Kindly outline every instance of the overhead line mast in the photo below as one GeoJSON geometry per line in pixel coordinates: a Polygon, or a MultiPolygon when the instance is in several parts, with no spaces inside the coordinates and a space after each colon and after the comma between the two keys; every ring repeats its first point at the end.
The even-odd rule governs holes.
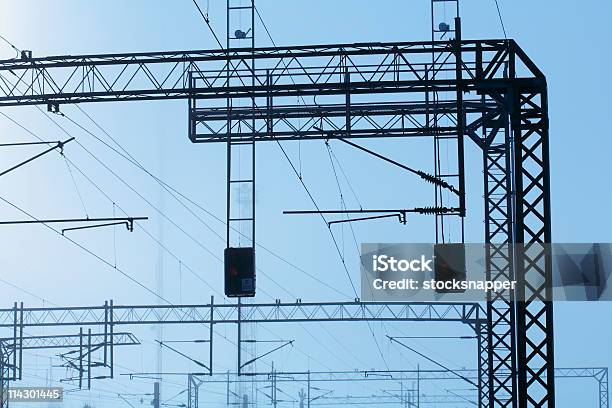
{"type": "Polygon", "coordinates": [[[238,119],[234,120],[231,114],[233,108],[255,111],[257,107],[255,98],[247,95],[243,98],[234,99],[229,94],[229,88],[233,86],[255,86],[255,59],[253,55],[255,47],[255,7],[254,0],[227,0],[226,50],[229,56],[235,48],[242,49],[251,54],[251,58],[247,57],[235,63],[228,59],[225,69],[228,90],[227,105],[228,109],[226,126],[227,134],[227,188],[225,269],[226,281],[225,294],[230,297],[255,296],[255,171],[256,165],[255,140],[242,134],[251,134],[256,130],[254,118],[238,119]],[[253,73],[244,75],[244,71],[253,73]],[[246,22],[246,28],[241,25],[246,22]]]}

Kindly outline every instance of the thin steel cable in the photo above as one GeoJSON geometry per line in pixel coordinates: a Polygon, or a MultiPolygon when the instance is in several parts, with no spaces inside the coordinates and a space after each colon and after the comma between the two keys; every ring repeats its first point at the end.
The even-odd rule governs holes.
{"type": "MultiPolygon", "coordinates": [[[[115,204],[120,211],[127,215],[127,212],[114,202],[114,200],[107,194],[84,172],[67,156],[66,159],[80,174],[110,202],[115,204]]],[[[177,260],[181,260],[177,256],[164,245],[142,225],[138,224],[143,231],[163,249],[177,260]]],[[[42,140],[39,136],[6,114],[0,111],[0,114],[13,123],[37,139],[42,140]]],[[[219,295],[221,294],[191,268],[183,262],[183,265],[202,282],[219,295]]],[[[85,149],[94,159],[96,156],[88,150],[85,149]]],[[[68,134],[67,131],[60,126],[61,129],[68,134]]]]}
{"type": "MultiPolygon", "coordinates": [[[[279,140],[275,139],[278,145],[286,158],[290,162],[291,167],[313,203],[318,212],[320,210],[318,206],[303,180],[301,168],[301,153],[300,156],[300,169],[298,172],[279,140]]],[[[327,226],[345,271],[356,298],[358,295],[347,267],[344,256],[340,249],[333,233],[323,214],[319,214],[327,226]]],[[[255,10],[265,30],[274,46],[277,46],[258,9],[255,6],[255,10]]],[[[385,359],[379,344],[375,336],[369,321],[367,323],[379,352],[388,370],[389,367],[385,359]]],[[[339,181],[330,154],[330,158],[338,186],[340,188],[339,181]]],[[[340,189],[341,200],[344,205],[344,200],[340,189]]],[[[292,76],[290,75],[291,81],[295,84],[292,76]]],[[[303,104],[305,103],[302,97],[303,104]]]]}
{"type": "Polygon", "coordinates": [[[338,165],[339,169],[351,191],[352,194],[360,208],[360,209],[364,209],[361,201],[357,195],[345,171],[344,170],[342,165],[335,153],[331,148],[331,145],[330,147],[330,151],[332,155],[332,156],[338,165]]]}
{"type": "Polygon", "coordinates": [[[207,13],[205,15],[196,0],[192,0],[193,3],[196,7],[199,13],[205,22],[216,41],[221,49],[225,49],[224,48],[218,37],[215,32],[210,23],[210,20],[208,16],[208,10],[207,8],[207,13]]]}
{"type": "MultiPolygon", "coordinates": [[[[144,171],[160,183],[162,181],[147,170],[137,161],[113,138],[90,116],[83,110],[77,106],[90,120],[96,124],[96,126],[109,136],[109,138],[123,150],[130,158],[126,157],[98,137],[87,129],[82,126],[64,114],[60,112],[60,116],[65,117],[70,121],[87,133],[91,135],[99,141],[118,154],[126,159],[139,168],[144,171]]],[[[194,213],[179,200],[175,197],[179,203],[185,207],[188,211],[202,222],[209,230],[215,234],[220,237],[221,236],[217,233],[210,227],[199,217],[194,213]]],[[[58,127],[66,134],[69,134],[61,125],[54,120],[38,106],[34,106],[58,127]]],[[[296,267],[296,269],[301,271],[305,273],[312,278],[316,279],[319,282],[324,284],[324,285],[341,294],[344,295],[339,291],[310,274],[301,269],[296,267]]],[[[9,117],[5,113],[0,112],[3,115],[17,125],[27,131],[32,135],[33,133],[20,124],[9,117]]],[[[265,247],[264,249],[272,254],[276,257],[283,260],[286,263],[294,267],[296,266],[283,259],[278,255],[273,253],[265,247]]],[[[96,160],[100,162],[98,158],[89,151],[87,152],[96,160]]],[[[208,252],[214,257],[218,260],[221,260],[209,251],[208,252]]],[[[114,173],[108,166],[104,166],[112,173],[114,173]]],[[[152,238],[154,238],[153,235],[147,232],[148,235],[152,238]]],[[[204,282],[210,287],[210,285],[206,281],[202,280],[204,282]]],[[[167,187],[164,188],[169,187],[166,183],[162,183],[167,187]]],[[[153,208],[157,210],[154,206],[148,202],[153,208]]],[[[135,189],[131,189],[137,194],[138,194],[135,189]]],[[[159,241],[155,239],[156,242],[161,245],[159,241]]],[[[41,138],[37,136],[38,140],[42,140],[41,138]]],[[[125,184],[124,180],[119,180],[121,181],[125,184]]],[[[79,143],[83,148],[83,145],[78,142],[79,143]]],[[[279,286],[275,281],[273,282],[279,286]]],[[[168,192],[172,195],[174,194],[168,192]]],[[[105,165],[101,163],[103,166],[105,165]]],[[[114,176],[118,177],[117,175],[114,176]]],[[[346,265],[345,268],[346,271],[346,265]]]]}
{"type": "MultiPolygon", "coordinates": [[[[347,267],[345,261],[344,257],[340,249],[336,239],[323,214],[319,214],[328,227],[328,230],[331,236],[345,270],[351,286],[356,297],[358,297],[358,295],[347,267]]],[[[297,170],[280,142],[276,139],[275,139],[287,160],[288,160],[293,170],[313,203],[319,212],[320,210],[312,195],[305,184],[301,172],[301,165],[300,167],[300,171],[297,170]]],[[[277,46],[270,32],[257,7],[255,8],[256,13],[273,45],[277,46]]],[[[291,74],[289,76],[292,82],[295,83],[291,74]]],[[[302,101],[304,102],[302,97],[302,101]]]]}
{"type": "Polygon", "coordinates": [[[66,159],[66,158],[62,151],[61,153],[60,153],[63,158],[68,170],[70,176],[81,204],[85,213],[87,219],[89,216],[86,206],[75,179],[74,175],[70,166],[70,165],[66,159]]]}
{"type": "MultiPolygon", "coordinates": [[[[159,295],[154,291],[134,278],[126,272],[112,264],[103,258],[74,240],[66,236],[61,234],[62,233],[44,222],[40,223],[58,234],[97,259],[101,262],[114,269],[134,283],[161,300],[167,303],[171,306],[175,306],[174,304],[162,296],[159,295]]],[[[1,196],[0,195],[0,200],[11,206],[31,218],[40,222],[38,219],[26,211],[1,196]]],[[[235,345],[237,344],[216,330],[215,333],[223,338],[231,344],[235,345]]],[[[209,283],[201,279],[205,283],[214,291],[216,291],[209,283]]],[[[118,206],[116,207],[120,209],[122,209],[118,206]]]]}
{"type": "Polygon", "coordinates": [[[28,295],[38,299],[42,301],[43,303],[47,302],[53,306],[59,306],[59,305],[47,299],[41,297],[35,294],[34,293],[23,288],[2,278],[0,278],[0,282],[2,282],[9,286],[10,286],[28,295]]]}
{"type": "Polygon", "coordinates": [[[158,294],[121,269],[114,266],[109,262],[100,256],[76,241],[65,235],[62,235],[61,231],[55,229],[48,224],[41,221],[30,213],[0,195],[0,200],[27,216],[40,223],[89,254],[111,268],[116,270],[130,281],[157,297],[161,300],[170,304],[171,304],[168,300],[158,294]]]}
{"type": "Polygon", "coordinates": [[[331,237],[345,271],[351,287],[353,291],[356,298],[359,297],[345,261],[337,241],[324,215],[319,211],[321,211],[316,201],[308,188],[305,183],[302,176],[300,175],[295,166],[287,154],[281,143],[275,137],[275,141],[276,141],[283,154],[289,163],[293,171],[306,192],[311,201],[319,213],[320,216],[324,222],[331,237]]]}
{"type": "MultiPolygon", "coordinates": [[[[332,156],[331,145],[326,140],[326,144],[331,165],[336,182],[339,192],[340,196],[341,204],[344,210],[346,210],[345,204],[341,187],[332,156]]],[[[368,320],[367,324],[371,334],[379,353],[382,360],[388,370],[391,370],[384,356],[384,354],[376,337],[373,329],[370,322],[368,320]]],[[[356,246],[357,254],[361,262],[363,262],[360,255],[361,255],[357,244],[357,240],[351,222],[349,222],[350,229],[352,233],[354,241],[356,246]]]]}
{"type": "MultiPolygon", "coordinates": [[[[182,198],[216,220],[226,226],[226,222],[202,206],[149,171],[97,122],[86,112],[77,105],[77,108],[99,129],[114,142],[123,154],[114,148],[84,127],[77,124],[77,126],[124,159],[142,171],[149,176],[167,191],[170,195],[211,232],[224,242],[225,238],[223,237],[188,207],[176,195],[182,198]]],[[[269,254],[307,276],[326,287],[343,296],[350,297],[317,277],[294,264],[263,245],[256,243],[256,246],[261,248],[269,254]]],[[[75,123],[72,119],[65,115],[63,116],[75,123]]],[[[237,233],[241,232],[232,227],[237,233]]]]}
{"type": "MultiPolygon", "coordinates": [[[[143,227],[141,227],[146,234],[152,239],[163,249],[170,254],[189,270],[202,282],[207,286],[214,292],[223,298],[223,295],[211,285],[192,269],[185,265],[184,262],[173,253],[155,237],[143,227]]],[[[114,204],[124,213],[126,212],[120,207],[95,183],[77,166],[71,162],[73,166],[78,171],[91,183],[110,201],[114,204]]],[[[90,151],[77,141],[78,144],[96,160],[96,156],[90,151]]],[[[216,331],[214,332],[218,334],[233,345],[237,345],[234,343],[224,335],[220,334],[216,331]]],[[[273,299],[275,298],[263,290],[261,292],[273,299]]],[[[113,173],[104,163],[98,160],[98,162],[104,166],[108,170],[113,173]]],[[[283,287],[268,276],[264,272],[264,275],[272,280],[276,284],[280,287],[283,287]]],[[[280,337],[268,329],[266,327],[266,330],[276,337],[280,337]]],[[[40,139],[39,137],[32,132],[28,130],[28,134],[29,133],[40,139]]],[[[58,125],[66,134],[70,134],[69,133],[58,124],[58,125]]],[[[323,366],[329,368],[319,361],[315,359],[313,359],[323,366]]],[[[212,254],[217,260],[221,262],[221,258],[218,257],[212,254]]],[[[114,174],[118,179],[123,180],[121,178],[114,174]]],[[[304,355],[308,354],[300,350],[304,355]]],[[[27,129],[25,127],[21,126],[23,129],[27,129]]],[[[120,270],[116,266],[115,269],[120,270]]],[[[258,270],[262,273],[264,271],[258,270]]],[[[265,364],[269,366],[266,362],[265,364]]],[[[168,221],[172,222],[171,220],[168,221]]]]}
{"type": "Polygon", "coordinates": [[[6,43],[13,49],[16,51],[16,55],[14,58],[18,58],[21,51],[19,48],[18,48],[12,43],[4,37],[5,36],[0,35],[0,39],[1,39],[6,43]]]}
{"type": "Polygon", "coordinates": [[[500,9],[499,5],[498,0],[494,0],[496,7],[498,15],[500,21],[504,36],[505,39],[507,39],[507,35],[503,19],[500,9]]]}
{"type": "MultiPolygon", "coordinates": [[[[201,11],[199,7],[198,5],[198,9],[201,13],[201,11]]],[[[352,287],[353,286],[353,290],[354,288],[354,287],[352,284],[352,280],[351,282],[352,287]]],[[[80,127],[81,126],[75,123],[76,125],[80,127]]],[[[349,275],[349,281],[350,279],[351,281],[350,277],[349,275]]],[[[332,233],[332,237],[333,239],[333,235],[332,233]]],[[[344,261],[343,259],[343,263],[344,265],[344,261]]],[[[345,264],[345,268],[346,270],[346,266],[345,264]]],[[[70,117],[69,120],[71,120],[70,117]]],[[[83,147],[82,144],[81,147],[83,147]]],[[[90,154],[92,153],[90,152],[89,152],[90,154]]],[[[69,163],[67,162],[66,162],[67,164],[69,163]]],[[[196,5],[197,7],[197,2],[196,5]]],[[[267,26],[266,29],[267,31],[267,26]]],[[[81,173],[80,169],[79,170],[81,173]]],[[[335,237],[334,240],[335,242],[335,237]]],[[[337,242],[336,245],[337,247],[337,242]]],[[[195,1],[194,2],[195,4],[195,1]]],[[[258,14],[259,14],[259,13],[258,12],[258,14]]],[[[260,17],[261,19],[261,16],[260,17]]],[[[262,20],[262,22],[263,22],[263,21],[262,20]]],[[[265,23],[264,22],[264,24],[265,24],[265,23]]],[[[212,28],[211,27],[211,29],[212,29],[212,28]]],[[[80,110],[80,107],[79,108],[80,110]]],[[[89,115],[88,114],[88,116],[89,116],[89,115]]],[[[110,146],[109,145],[109,147],[110,147],[110,146]]],[[[111,148],[112,148],[112,147],[111,146],[111,148]]],[[[274,253],[274,255],[275,255],[275,254],[274,253]]],[[[278,256],[277,255],[277,257],[278,257],[278,256]]],[[[347,270],[347,272],[348,272],[348,271],[347,270]]]]}
{"type": "MultiPolygon", "coordinates": [[[[121,156],[122,156],[127,160],[131,162],[135,165],[140,168],[156,180],[161,181],[156,177],[154,176],[139,163],[113,138],[100,126],[95,122],[96,121],[77,105],[77,106],[91,121],[95,123],[98,128],[99,128],[129,156],[130,156],[130,159],[124,156],[105,142],[103,141],[91,132],[64,114],[60,114],[60,116],[65,117],[74,124],[81,129],[91,135],[121,156]]],[[[117,178],[121,181],[139,196],[152,207],[157,210],[157,208],[155,207],[142,196],[134,189],[122,179],[107,166],[102,162],[90,151],[84,147],[81,143],[77,141],[77,143],[97,161],[117,178]]],[[[14,120],[4,113],[0,112],[4,116],[11,121],[29,133],[33,135],[38,139],[42,141],[42,139],[29,130],[19,123],[14,120]]],[[[46,114],[37,106],[35,107],[42,113],[65,133],[69,134],[65,129],[50,117],[46,114]]],[[[97,189],[102,193],[111,201],[112,201],[101,189],[78,168],[73,164],[77,170],[93,184],[94,184],[97,189]]],[[[195,276],[199,278],[203,282],[210,288],[217,293],[222,296],[219,292],[214,289],[211,285],[200,277],[199,274],[196,274],[195,271],[191,270],[195,276]]],[[[165,246],[151,234],[147,231],[144,232],[155,241],[163,248],[168,252],[169,252],[165,246]]],[[[225,335],[220,335],[226,340],[233,344],[225,335]]],[[[211,255],[217,259],[217,260],[221,261],[222,260],[211,253],[211,255]]],[[[186,232],[176,224],[174,225],[185,233],[186,232]]],[[[119,272],[124,273],[119,269],[117,268],[115,263],[114,269],[118,270],[119,272]]],[[[266,249],[269,252],[279,258],[279,256],[266,249]]],[[[277,282],[270,278],[274,283],[281,287],[277,282]]],[[[158,296],[165,301],[170,303],[162,297],[158,296]]],[[[266,293],[269,297],[273,298],[271,295],[266,293]]],[[[320,365],[326,366],[320,362],[318,361],[320,365]]],[[[174,224],[171,220],[166,217],[170,222],[174,224]]],[[[291,265],[292,264],[285,260],[285,262],[291,265]]],[[[79,244],[73,241],[75,244],[80,246],[79,244]]],[[[302,352],[304,355],[308,355],[306,353],[302,352]]],[[[165,215],[160,212],[163,217],[165,215]]],[[[110,263],[106,263],[111,267],[110,263]]],[[[270,333],[275,334],[271,330],[270,333]]],[[[198,218],[194,213],[191,213],[198,218]]],[[[54,228],[47,226],[52,229],[54,228]]],[[[182,202],[177,199],[177,201],[182,202]]],[[[116,204],[113,202],[114,206],[116,204]]],[[[71,241],[73,240],[67,238],[71,241]]],[[[197,243],[199,241],[194,241],[197,243]]],[[[207,248],[203,247],[205,250],[207,248]]],[[[97,256],[92,253],[92,255],[97,256]]],[[[125,211],[121,210],[122,211],[125,213],[125,211]]],[[[83,247],[83,249],[87,249],[83,247]]],[[[198,245],[202,246],[201,244],[198,245]]]]}

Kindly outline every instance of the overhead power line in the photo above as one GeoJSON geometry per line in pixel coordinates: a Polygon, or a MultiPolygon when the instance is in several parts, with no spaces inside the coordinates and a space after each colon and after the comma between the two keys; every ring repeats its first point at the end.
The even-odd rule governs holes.
{"type": "MultiPolygon", "coordinates": [[[[149,174],[152,178],[162,181],[158,179],[141,165],[124,149],[111,137],[112,140],[129,156],[131,160],[127,158],[125,158],[129,161],[133,161],[135,165],[142,168],[142,170],[149,174]]],[[[62,113],[62,114],[59,115],[67,118],[67,119],[80,128],[95,137],[102,143],[103,143],[108,147],[115,151],[117,154],[122,155],[110,146],[98,138],[89,131],[73,120],[62,113]]],[[[65,157],[68,163],[69,162],[89,181],[93,183],[93,181],[82,172],[80,168],[79,168],[73,163],[68,159],[65,157]]],[[[50,118],[48,114],[45,115],[51,120],[64,132],[68,134],[69,134],[65,129],[54,120],[50,118]]],[[[294,265],[270,251],[270,250],[266,249],[266,251],[270,253],[276,257],[293,266],[296,268],[294,265]]],[[[77,144],[78,144],[88,152],[92,157],[96,158],[89,150],[85,149],[83,145],[79,142],[77,140],[77,144]]],[[[95,123],[95,121],[84,111],[78,106],[77,106],[84,114],[90,118],[91,121],[95,123]]],[[[106,134],[110,137],[107,132],[96,123],[96,125],[99,128],[106,134]]],[[[15,122],[17,125],[25,129],[22,125],[16,122],[15,122]]],[[[44,113],[39,107],[35,107],[42,113],[44,113]]],[[[323,283],[324,282],[315,277],[318,281],[323,283]]],[[[154,239],[154,237],[150,234],[148,234],[150,237],[154,239]]],[[[324,364],[318,361],[318,362],[324,366],[326,366],[324,364]]],[[[110,201],[110,197],[107,196],[107,197],[110,201]]],[[[309,274],[309,276],[314,277],[314,276],[309,274]]],[[[307,355],[308,354],[301,352],[305,355],[307,355]]],[[[156,240],[159,244],[161,244],[160,242],[156,240]]],[[[118,268],[114,267],[115,269],[119,270],[118,268]]],[[[223,337],[227,340],[227,339],[224,335],[223,337]]],[[[316,340],[318,339],[314,337],[312,337],[316,340]]],[[[314,359],[312,360],[316,361],[318,360],[314,359]]],[[[97,185],[95,186],[99,189],[97,185]]],[[[179,199],[178,201],[182,203],[179,199]]],[[[330,286],[332,289],[334,288],[330,286]]],[[[30,133],[32,132],[27,131],[30,133]]],[[[333,339],[336,340],[337,342],[337,339],[333,339]]],[[[202,208],[204,207],[199,207],[202,208]]],[[[330,285],[325,285],[328,286],[330,285]]]]}
{"type": "Polygon", "coordinates": [[[494,0],[495,2],[496,7],[498,15],[501,25],[505,40],[506,38],[507,40],[507,35],[503,19],[498,1],[499,0],[494,0]]]}
{"type": "Polygon", "coordinates": [[[52,227],[43,220],[37,218],[27,211],[3,197],[0,195],[0,200],[27,216],[51,230],[94,257],[111,268],[116,270],[121,274],[140,287],[167,303],[171,305],[173,304],[163,297],[159,295],[154,291],[143,284],[132,276],[121,269],[115,266],[100,256],[76,241],[63,234],[59,231],[52,227]]]}
{"type": "Polygon", "coordinates": [[[208,9],[206,14],[203,12],[196,0],[192,0],[193,3],[196,7],[199,13],[208,27],[213,36],[221,49],[223,49],[224,48],[216,33],[215,32],[210,23],[210,20],[208,16],[208,9]]]}
{"type": "MultiPolygon", "coordinates": [[[[76,122],[68,116],[64,116],[85,132],[93,137],[105,146],[153,179],[157,183],[173,198],[203,225],[221,240],[224,242],[225,238],[223,237],[199,216],[192,211],[180,198],[186,201],[225,226],[226,222],[188,196],[157,176],[146,168],[96,121],[85,111],[81,107],[77,105],[77,107],[86,117],[116,145],[121,152],[116,149],[101,139],[95,134],[76,122]]],[[[288,265],[324,286],[342,296],[350,297],[333,286],[286,259],[262,244],[256,243],[257,247],[262,249],[272,256],[288,265]]],[[[242,234],[242,232],[232,227],[237,233],[242,234]]]]}
{"type": "Polygon", "coordinates": [[[15,165],[8,169],[0,172],[0,177],[19,168],[26,164],[30,163],[36,159],[41,157],[54,150],[59,149],[63,152],[64,145],[74,140],[74,138],[71,138],[65,141],[60,141],[56,142],[56,145],[51,147],[44,151],[26,160],[19,163],[19,164],[15,165]]]}
{"type": "MultiPolygon", "coordinates": [[[[84,131],[93,136],[99,141],[119,155],[144,171],[152,177],[160,182],[165,184],[164,182],[156,177],[145,168],[132,156],[92,118],[83,111],[84,114],[88,116],[91,121],[95,123],[97,127],[105,133],[122,150],[123,150],[128,157],[125,156],[97,137],[93,133],[65,115],[61,115],[68,119],[84,131]]],[[[142,230],[164,250],[172,256],[184,266],[201,281],[213,291],[220,296],[224,296],[220,292],[213,287],[191,268],[187,265],[145,228],[141,226],[142,230]]],[[[128,214],[107,195],[101,188],[74,163],[65,157],[76,170],[102,194],[111,202],[116,205],[118,209],[127,215],[128,214]]],[[[4,116],[33,136],[40,139],[37,135],[5,114],[0,112],[4,116]]],[[[69,135],[71,134],[54,120],[46,114],[49,119],[65,133],[69,135]]],[[[78,140],[77,142],[91,157],[98,158],[90,150],[84,147],[78,140]]],[[[216,334],[219,335],[231,344],[236,345],[229,339],[226,336],[215,331],[216,334]]],[[[317,359],[310,357],[314,361],[320,364],[324,367],[330,368],[317,359]]],[[[307,333],[313,337],[320,345],[324,346],[317,337],[312,336],[310,332],[306,330],[307,333]]],[[[266,331],[275,336],[280,337],[267,328],[263,327],[266,331]]],[[[296,347],[298,351],[306,356],[310,356],[307,353],[296,347]]],[[[272,299],[275,298],[265,291],[261,291],[272,299]]],[[[113,173],[104,163],[98,160],[103,166],[113,173]]],[[[270,278],[278,286],[284,290],[283,286],[278,284],[277,282],[270,278]]],[[[205,211],[209,214],[208,210],[201,207],[205,211]]],[[[266,249],[267,251],[276,256],[274,253],[266,249]]],[[[221,261],[221,258],[216,257],[217,260],[221,261]]],[[[46,113],[41,110],[41,113],[45,114],[46,113]]],[[[166,184],[170,189],[172,187],[166,184]]],[[[288,292],[291,296],[295,296],[288,292]]],[[[177,200],[182,203],[178,198],[177,200]]],[[[120,177],[117,174],[116,177],[120,177]]],[[[330,351],[333,356],[334,354],[330,351]]],[[[121,181],[124,181],[120,178],[121,181]]]]}
{"type": "MultiPolygon", "coordinates": [[[[328,230],[347,276],[355,297],[359,297],[347,267],[344,256],[334,235],[329,223],[326,219],[324,215],[320,213],[321,218],[327,226],[328,230]]],[[[300,165],[300,171],[298,171],[283,147],[279,140],[275,138],[275,140],[307,194],[315,207],[320,211],[320,209],[313,196],[304,182],[300,165]]],[[[380,355],[388,370],[389,367],[380,347],[370,323],[368,321],[368,327],[380,355]]],[[[277,46],[269,30],[258,9],[255,7],[256,13],[273,45],[277,46]]],[[[338,178],[334,167],[334,173],[342,198],[342,191],[341,191],[338,178]]],[[[290,72],[289,77],[294,85],[295,82],[290,72]]],[[[300,98],[305,105],[305,102],[301,95],[300,98]]],[[[284,63],[286,69],[289,70],[288,66],[284,63]]],[[[353,238],[356,239],[354,233],[353,231],[353,238]]],[[[331,151],[330,153],[330,161],[331,159],[331,151]]],[[[332,161],[332,168],[333,166],[333,159],[332,161]]]]}
{"type": "MultiPolygon", "coordinates": [[[[92,118],[83,111],[97,126],[115,142],[118,146],[129,158],[125,156],[97,137],[91,132],[79,124],[73,121],[78,126],[84,131],[90,134],[106,146],[114,151],[122,157],[138,167],[155,179],[165,184],[164,182],[156,177],[145,168],[132,156],[92,118]]],[[[171,251],[152,234],[145,228],[141,225],[141,229],[164,250],[170,254],[203,283],[219,296],[223,296],[220,292],[213,287],[175,254],[171,251]]],[[[65,157],[76,170],[102,194],[111,202],[116,205],[118,209],[127,215],[127,213],[118,205],[88,176],[74,163],[65,157]]],[[[4,113],[0,112],[5,117],[30,134],[38,139],[41,139],[37,135],[4,113]]],[[[63,127],[50,117],[46,115],[49,119],[65,133],[71,135],[63,127]]],[[[96,156],[77,141],[78,144],[90,155],[95,158],[96,156]]],[[[324,347],[322,342],[306,330],[307,333],[312,336],[314,340],[324,347]]],[[[312,358],[312,360],[318,362],[322,367],[330,368],[317,359],[312,358]]],[[[219,335],[232,344],[235,345],[232,341],[222,334],[219,335]]],[[[271,334],[278,337],[275,333],[265,327],[262,327],[271,334]]],[[[299,352],[308,357],[307,353],[296,347],[299,352]]],[[[272,279],[270,279],[282,289],[285,288],[272,279]]],[[[262,292],[271,298],[273,298],[270,294],[262,290],[262,292]]],[[[276,254],[266,249],[270,253],[278,257],[276,254]]],[[[212,214],[207,210],[202,207],[201,208],[208,213],[212,214]]],[[[291,296],[296,296],[285,290],[291,296]]],[[[62,116],[69,119],[65,114],[62,116]]],[[[330,354],[335,355],[330,350],[330,354]]],[[[166,184],[170,189],[172,187],[166,184]]],[[[41,110],[41,113],[46,113],[41,110]]],[[[106,164],[100,163],[104,166],[106,164]]],[[[216,258],[220,261],[220,258],[216,258]]],[[[216,331],[216,334],[220,334],[216,331]]]]}

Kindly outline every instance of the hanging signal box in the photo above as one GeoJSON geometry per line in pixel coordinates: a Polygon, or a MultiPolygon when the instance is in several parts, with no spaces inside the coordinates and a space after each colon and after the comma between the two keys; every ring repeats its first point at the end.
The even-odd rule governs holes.
{"type": "MultiPolygon", "coordinates": [[[[434,247],[434,266],[435,280],[439,282],[463,282],[467,280],[465,251],[465,244],[436,244],[434,247]]],[[[462,293],[466,290],[456,289],[437,289],[436,293],[462,293]]]]}
{"type": "Polygon", "coordinates": [[[225,278],[225,295],[228,297],[251,297],[255,296],[255,285],[256,281],[255,270],[255,252],[253,247],[242,247],[240,248],[226,248],[224,252],[225,278]]]}

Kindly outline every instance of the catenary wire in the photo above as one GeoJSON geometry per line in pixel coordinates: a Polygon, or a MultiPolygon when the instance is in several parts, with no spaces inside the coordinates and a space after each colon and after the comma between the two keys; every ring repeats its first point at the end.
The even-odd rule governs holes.
{"type": "Polygon", "coordinates": [[[506,38],[507,40],[507,35],[503,19],[498,0],[494,0],[496,7],[498,15],[501,25],[505,40],[506,38]]]}
{"type": "MultiPolygon", "coordinates": [[[[89,130],[78,124],[77,126],[124,159],[145,173],[161,186],[180,204],[192,215],[210,231],[220,239],[224,241],[223,237],[200,217],[196,214],[177,197],[176,194],[225,226],[226,222],[221,219],[213,213],[158,177],[146,168],[132,155],[95,120],[85,111],[77,105],[78,109],[121,150],[121,152],[111,146],[89,130]]],[[[346,294],[341,292],[337,289],[312,274],[297,266],[283,257],[261,244],[256,243],[256,245],[274,257],[302,273],[331,290],[343,296],[350,297],[346,294]]],[[[64,115],[67,119],[76,124],[73,120],[64,115]]],[[[237,233],[242,233],[233,227],[232,227],[237,233]]]]}
{"type": "MultiPolygon", "coordinates": [[[[200,280],[216,293],[221,296],[223,295],[203,279],[191,268],[183,262],[161,242],[142,226],[140,226],[147,235],[152,239],[161,247],[178,260],[200,280]]],[[[70,161],[73,167],[81,174],[99,191],[110,201],[114,203],[114,201],[74,163],[70,161]]],[[[17,124],[23,129],[34,136],[40,139],[38,136],[3,113],[3,115],[17,124]]],[[[93,153],[77,141],[82,148],[89,153],[90,156],[97,158],[93,153]]],[[[67,134],[70,134],[62,127],[49,117],[55,124],[67,134]]],[[[98,160],[107,170],[113,173],[107,165],[98,160]]],[[[275,298],[265,291],[261,291],[272,299],[275,298]]],[[[222,259],[211,253],[211,255],[219,261],[222,259]]],[[[313,359],[323,366],[329,368],[324,364],[316,359],[313,359]]],[[[264,328],[272,334],[278,337],[278,336],[265,327],[264,328]]],[[[117,207],[120,211],[125,212],[122,208],[117,205],[117,207]]],[[[278,283],[271,279],[278,286],[282,288],[278,283]]],[[[227,337],[223,336],[222,337],[231,342],[227,337]]],[[[301,353],[306,355],[306,353],[300,350],[301,353]]]]}

